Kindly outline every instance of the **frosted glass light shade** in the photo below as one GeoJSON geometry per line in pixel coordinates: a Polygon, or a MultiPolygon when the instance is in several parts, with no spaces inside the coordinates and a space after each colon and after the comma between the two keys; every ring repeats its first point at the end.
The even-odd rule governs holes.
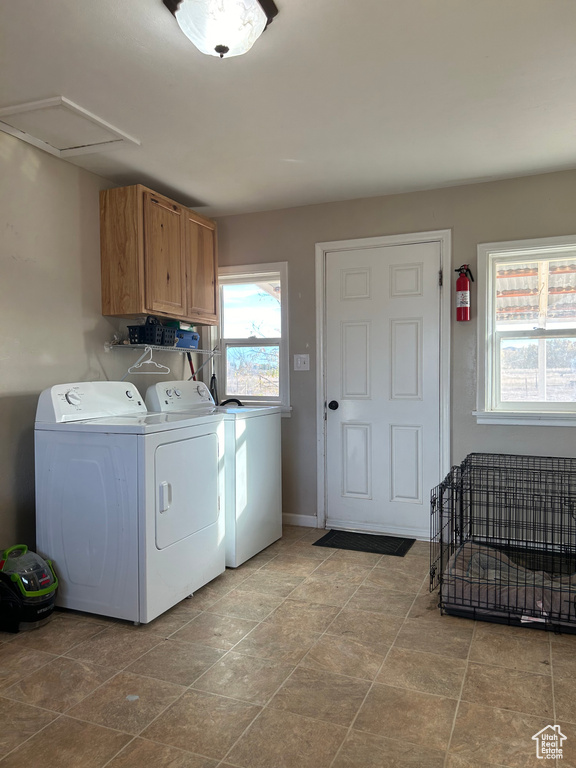
{"type": "Polygon", "coordinates": [[[175,14],[176,20],[184,33],[200,51],[209,55],[222,56],[222,45],[229,50],[223,52],[227,57],[241,55],[248,51],[266,27],[267,17],[257,0],[183,0],[175,14]]]}

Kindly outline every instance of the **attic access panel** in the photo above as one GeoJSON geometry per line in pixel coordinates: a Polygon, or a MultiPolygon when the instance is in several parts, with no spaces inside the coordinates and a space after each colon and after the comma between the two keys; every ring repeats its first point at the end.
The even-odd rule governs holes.
{"type": "Polygon", "coordinates": [[[64,159],[74,156],[109,150],[128,143],[139,146],[141,142],[64,97],[59,96],[52,98],[31,102],[0,109],[0,129],[57,157],[64,159]]]}

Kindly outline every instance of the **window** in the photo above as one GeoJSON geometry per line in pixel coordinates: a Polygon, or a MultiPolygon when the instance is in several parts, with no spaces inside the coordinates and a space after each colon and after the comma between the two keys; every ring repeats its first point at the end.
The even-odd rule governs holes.
{"type": "Polygon", "coordinates": [[[477,418],[479,422],[502,421],[507,418],[507,423],[544,423],[549,424],[576,423],[576,393],[576,236],[568,238],[561,238],[480,245],[478,249],[479,294],[479,390],[477,418]]]}
{"type": "Polygon", "coordinates": [[[261,403],[278,404],[289,408],[288,332],[287,315],[287,263],[280,263],[221,268],[219,272],[221,321],[221,349],[222,353],[220,371],[221,391],[220,400],[236,397],[247,403],[261,403]]]}

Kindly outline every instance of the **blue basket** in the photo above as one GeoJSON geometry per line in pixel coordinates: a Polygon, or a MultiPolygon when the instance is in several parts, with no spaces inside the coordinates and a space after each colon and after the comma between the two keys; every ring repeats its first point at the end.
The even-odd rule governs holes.
{"type": "Polygon", "coordinates": [[[176,346],[177,348],[190,349],[197,349],[199,344],[199,334],[195,332],[186,330],[176,330],[176,337],[177,341],[176,346]]]}

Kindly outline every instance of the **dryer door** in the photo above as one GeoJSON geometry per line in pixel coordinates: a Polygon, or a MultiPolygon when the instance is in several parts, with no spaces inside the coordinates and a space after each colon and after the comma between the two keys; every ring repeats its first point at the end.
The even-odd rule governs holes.
{"type": "Polygon", "coordinates": [[[165,444],[158,446],[155,453],[156,505],[156,546],[160,551],[214,524],[218,517],[218,438],[214,432],[188,439],[165,444]]]}

